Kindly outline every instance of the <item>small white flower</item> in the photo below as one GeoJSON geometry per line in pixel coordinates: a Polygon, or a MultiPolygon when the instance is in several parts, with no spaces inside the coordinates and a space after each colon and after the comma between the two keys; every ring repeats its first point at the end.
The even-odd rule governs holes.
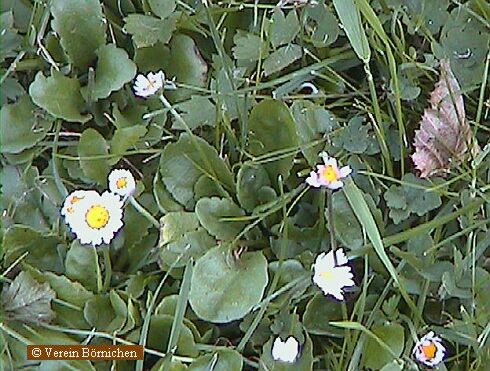
{"type": "Polygon", "coordinates": [[[325,295],[331,295],[338,300],[344,301],[343,290],[346,287],[356,286],[353,280],[353,275],[351,271],[351,267],[347,265],[348,261],[343,250],[338,248],[336,251],[337,264],[335,264],[333,250],[328,253],[322,253],[317,256],[313,267],[314,271],[313,282],[318,285],[325,295]]]}
{"type": "Polygon", "coordinates": [[[350,166],[346,166],[339,168],[338,164],[336,159],[328,156],[329,155],[322,151],[321,155],[324,161],[324,165],[317,165],[317,172],[311,171],[310,176],[306,179],[306,183],[314,187],[319,187],[324,186],[328,188],[333,190],[341,188],[344,185],[341,179],[346,177],[351,174],[352,170],[350,166]]]}
{"type": "Polygon", "coordinates": [[[61,213],[65,218],[66,224],[70,225],[73,218],[75,214],[76,208],[79,207],[80,202],[87,197],[98,195],[97,191],[91,190],[76,190],[67,196],[62,206],[61,213]]]}
{"type": "Polygon", "coordinates": [[[279,361],[290,363],[293,363],[296,359],[299,353],[299,343],[293,336],[289,336],[284,343],[278,336],[275,340],[272,347],[272,356],[274,360],[279,361]]]}
{"type": "Polygon", "coordinates": [[[442,339],[437,336],[436,337],[434,332],[430,331],[417,342],[414,347],[412,353],[418,361],[430,367],[434,367],[443,361],[445,354],[446,350],[442,343],[442,339]]]}
{"type": "Polygon", "coordinates": [[[90,244],[97,246],[103,243],[109,244],[115,234],[123,225],[122,219],[123,213],[122,209],[123,203],[119,196],[107,191],[100,195],[95,191],[78,201],[69,220],[69,225],[73,233],[75,234],[82,244],[90,244]]]}
{"type": "Polygon", "coordinates": [[[162,70],[156,73],[150,72],[147,76],[140,74],[136,77],[136,81],[134,85],[134,90],[136,95],[143,97],[148,97],[154,94],[159,90],[162,89],[165,83],[165,76],[162,70]]]}
{"type": "Polygon", "coordinates": [[[123,169],[115,169],[110,172],[108,179],[109,183],[109,190],[114,193],[126,198],[128,197],[135,191],[136,187],[135,179],[130,171],[123,169]]]}

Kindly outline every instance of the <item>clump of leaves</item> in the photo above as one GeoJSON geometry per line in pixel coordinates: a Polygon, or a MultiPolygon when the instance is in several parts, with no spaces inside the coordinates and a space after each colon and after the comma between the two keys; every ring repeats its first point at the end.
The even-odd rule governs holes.
{"type": "Polygon", "coordinates": [[[420,129],[416,131],[414,142],[416,151],[412,156],[415,166],[420,172],[420,177],[425,178],[436,175],[446,175],[449,170],[467,157],[469,145],[471,141],[471,131],[465,117],[464,101],[461,93],[459,84],[451,70],[449,61],[441,59],[440,66],[441,70],[440,78],[430,96],[430,108],[425,109],[420,125],[420,129]]]}

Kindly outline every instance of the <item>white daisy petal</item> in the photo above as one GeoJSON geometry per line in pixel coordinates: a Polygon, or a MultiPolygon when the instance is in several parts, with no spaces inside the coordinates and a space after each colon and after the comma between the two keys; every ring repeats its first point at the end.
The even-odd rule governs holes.
{"type": "Polygon", "coordinates": [[[274,360],[289,363],[293,363],[296,359],[299,353],[299,344],[297,340],[292,336],[291,336],[286,339],[286,341],[282,341],[280,337],[276,338],[273,344],[271,352],[274,360]]]}
{"type": "Polygon", "coordinates": [[[312,279],[315,284],[322,290],[325,295],[331,295],[337,299],[342,301],[344,300],[343,291],[346,287],[350,287],[355,286],[354,277],[351,271],[351,267],[347,265],[348,261],[342,248],[336,251],[337,262],[335,262],[333,252],[325,253],[325,252],[318,255],[313,266],[314,273],[312,279]]]}
{"type": "Polygon", "coordinates": [[[154,94],[164,87],[165,81],[165,76],[162,70],[157,72],[158,73],[148,72],[147,76],[140,74],[136,77],[135,83],[133,87],[136,95],[143,97],[148,97],[154,94]]]}
{"type": "Polygon", "coordinates": [[[349,166],[345,166],[341,168],[339,168],[337,160],[333,157],[329,157],[327,153],[323,152],[319,154],[322,158],[324,163],[316,166],[317,170],[315,172],[311,172],[309,177],[306,180],[307,184],[316,184],[313,186],[317,187],[320,185],[328,188],[332,190],[335,190],[343,187],[343,183],[341,180],[351,174],[352,170],[349,166]],[[315,173],[316,176],[312,176],[315,173]]]}
{"type": "Polygon", "coordinates": [[[416,343],[412,352],[416,359],[427,366],[432,367],[436,366],[443,361],[445,356],[446,350],[443,344],[442,345],[442,340],[439,336],[435,336],[434,332],[432,330],[424,336],[416,343]]]}
{"type": "Polygon", "coordinates": [[[78,204],[79,207],[79,202],[83,200],[84,198],[93,196],[94,195],[98,195],[97,191],[91,190],[76,190],[67,196],[62,206],[61,213],[65,218],[66,224],[70,224],[75,213],[78,204]]]}
{"type": "Polygon", "coordinates": [[[114,193],[126,198],[128,197],[135,191],[136,187],[135,179],[130,171],[123,169],[115,169],[110,172],[108,179],[109,183],[109,190],[114,193]]]}
{"type": "Polygon", "coordinates": [[[102,241],[109,244],[116,232],[123,226],[122,219],[123,214],[122,210],[123,204],[119,196],[109,192],[104,192],[101,196],[95,191],[88,196],[77,202],[74,213],[70,219],[69,225],[73,233],[75,234],[82,244],[91,244],[95,246],[101,245],[102,241]]]}

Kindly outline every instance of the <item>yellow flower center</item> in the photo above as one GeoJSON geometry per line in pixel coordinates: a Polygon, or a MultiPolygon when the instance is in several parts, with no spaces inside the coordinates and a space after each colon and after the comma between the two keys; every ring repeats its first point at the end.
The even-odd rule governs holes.
{"type": "Polygon", "coordinates": [[[121,177],[123,178],[119,178],[116,182],[116,187],[119,189],[125,188],[127,186],[128,182],[126,177],[121,177]]]}
{"type": "Polygon", "coordinates": [[[332,272],[330,271],[325,271],[320,273],[321,276],[328,281],[332,281],[334,278],[334,276],[332,272]]]}
{"type": "Polygon", "coordinates": [[[329,182],[332,182],[340,180],[339,179],[336,169],[331,165],[326,165],[328,166],[325,166],[321,174],[321,177],[325,180],[329,182]]]}
{"type": "Polygon", "coordinates": [[[109,220],[109,211],[104,206],[98,205],[93,205],[87,212],[85,216],[86,221],[89,226],[94,229],[100,229],[106,226],[109,220]]]}
{"type": "Polygon", "coordinates": [[[423,354],[424,354],[427,359],[433,359],[437,350],[436,345],[435,347],[434,343],[430,343],[429,345],[423,345],[421,346],[423,354]]]}

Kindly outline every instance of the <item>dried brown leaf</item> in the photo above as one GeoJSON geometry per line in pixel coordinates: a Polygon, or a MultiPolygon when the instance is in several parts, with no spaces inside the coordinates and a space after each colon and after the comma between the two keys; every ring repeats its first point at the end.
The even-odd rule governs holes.
{"type": "Polygon", "coordinates": [[[411,157],[416,167],[420,172],[420,177],[425,178],[436,175],[446,175],[452,167],[464,160],[468,152],[468,145],[471,141],[471,131],[465,117],[464,103],[459,84],[451,70],[449,60],[440,60],[440,78],[430,96],[430,108],[426,108],[420,122],[420,129],[415,132],[414,144],[416,151],[411,157]]]}

